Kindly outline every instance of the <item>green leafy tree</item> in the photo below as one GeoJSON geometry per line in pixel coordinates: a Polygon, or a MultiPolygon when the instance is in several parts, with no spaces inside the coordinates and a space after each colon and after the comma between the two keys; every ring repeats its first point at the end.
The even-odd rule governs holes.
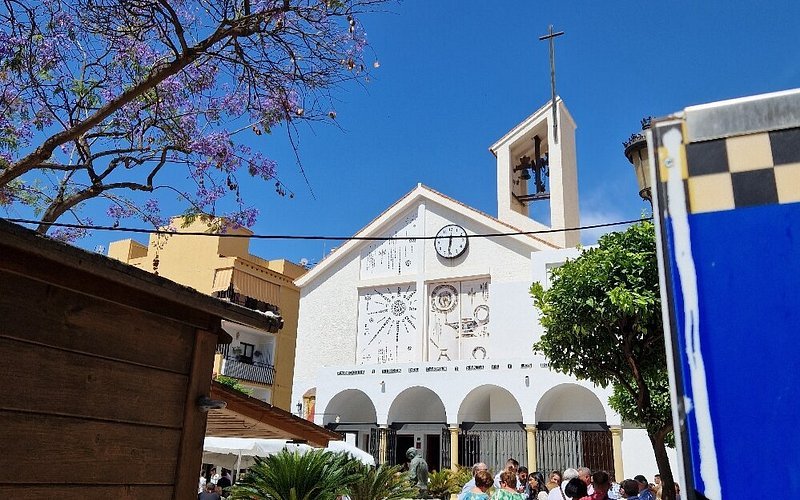
{"type": "Polygon", "coordinates": [[[622,232],[611,233],[601,237],[597,247],[586,250],[577,258],[552,271],[552,286],[546,290],[539,282],[532,285],[531,292],[536,306],[541,312],[541,322],[546,332],[533,348],[545,355],[553,369],[602,386],[613,386],[614,391],[609,403],[625,420],[646,428],[663,482],[663,499],[673,499],[675,494],[672,474],[665,447],[672,442],[672,425],[664,335],[662,322],[654,228],[651,222],[641,222],[622,232]]]}
{"type": "Polygon", "coordinates": [[[350,487],[360,479],[361,469],[356,460],[343,453],[334,453],[323,450],[312,450],[302,454],[296,451],[283,450],[276,454],[263,458],[256,457],[255,463],[248,471],[247,475],[232,487],[230,499],[295,500],[336,500],[337,496],[347,494],[350,487]]]}
{"type": "Polygon", "coordinates": [[[350,486],[348,495],[351,500],[401,500],[416,497],[417,491],[409,482],[406,474],[400,472],[402,466],[394,466],[382,465],[377,468],[366,465],[357,465],[360,469],[360,478],[350,486]]]}

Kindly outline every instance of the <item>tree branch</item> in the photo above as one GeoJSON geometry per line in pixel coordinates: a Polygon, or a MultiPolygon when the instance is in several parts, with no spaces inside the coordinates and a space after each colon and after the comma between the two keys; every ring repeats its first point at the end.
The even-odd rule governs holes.
{"type": "Polygon", "coordinates": [[[80,137],[99,124],[119,109],[128,104],[156,86],[170,76],[175,74],[196,60],[207,50],[228,36],[242,36],[238,33],[247,33],[239,26],[235,24],[225,29],[220,27],[209,37],[184,52],[181,57],[177,58],[171,62],[155,69],[146,79],[123,92],[120,96],[101,107],[85,120],[77,123],[69,129],[56,133],[48,138],[36,149],[0,173],[0,186],[4,186],[10,181],[26,173],[34,168],[39,164],[48,160],[57,147],[80,137]]]}

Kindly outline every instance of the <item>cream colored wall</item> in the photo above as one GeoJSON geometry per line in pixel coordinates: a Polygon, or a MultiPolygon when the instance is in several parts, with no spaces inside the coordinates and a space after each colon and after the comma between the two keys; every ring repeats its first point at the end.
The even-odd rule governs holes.
{"type": "MultiPolygon", "coordinates": [[[[289,261],[278,259],[269,261],[249,254],[249,238],[230,238],[215,236],[166,235],[168,236],[152,235],[147,247],[133,240],[123,240],[110,243],[107,255],[153,273],[153,258],[158,255],[158,275],[193,288],[204,294],[211,294],[216,269],[234,266],[236,257],[262,268],[259,278],[280,286],[278,305],[285,325],[276,335],[275,364],[275,380],[272,390],[271,404],[285,410],[290,411],[292,383],[294,371],[300,291],[292,282],[307,270],[289,261]]],[[[209,230],[207,223],[196,221],[184,229],[178,219],[173,219],[172,224],[179,232],[201,232],[209,230]]],[[[229,234],[252,235],[248,229],[229,230],[229,234]]]]}
{"type": "Polygon", "coordinates": [[[281,285],[279,305],[284,322],[284,327],[276,334],[275,371],[275,379],[272,389],[272,404],[284,410],[291,411],[292,386],[294,375],[295,356],[299,310],[300,290],[292,286],[281,285]]]}
{"type": "Polygon", "coordinates": [[[131,239],[126,239],[110,243],[108,251],[108,256],[124,262],[128,263],[133,259],[138,259],[146,257],[147,253],[147,247],[136,241],[131,239]]]}

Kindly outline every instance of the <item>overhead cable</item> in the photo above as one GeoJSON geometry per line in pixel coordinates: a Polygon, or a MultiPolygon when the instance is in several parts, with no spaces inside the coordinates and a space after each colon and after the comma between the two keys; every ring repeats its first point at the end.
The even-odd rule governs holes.
{"type": "MultiPolygon", "coordinates": [[[[335,241],[346,241],[350,240],[365,241],[414,240],[434,240],[437,236],[348,236],[294,235],[234,234],[218,232],[212,232],[192,231],[188,232],[166,229],[153,229],[77,224],[54,222],[43,222],[35,220],[16,218],[3,218],[7,221],[20,224],[32,224],[68,228],[103,231],[111,231],[175,236],[207,236],[233,238],[244,238],[274,240],[312,240],[335,241]]],[[[520,231],[474,234],[467,234],[467,238],[487,238],[528,235],[535,235],[584,230],[632,224],[639,222],[652,220],[652,216],[644,218],[596,224],[567,228],[555,228],[532,231],[520,231]]]]}

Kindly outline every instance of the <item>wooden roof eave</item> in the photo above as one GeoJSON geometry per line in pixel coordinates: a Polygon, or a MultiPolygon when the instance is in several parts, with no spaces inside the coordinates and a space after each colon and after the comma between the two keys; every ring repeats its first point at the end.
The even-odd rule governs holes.
{"type": "Polygon", "coordinates": [[[206,435],[233,437],[261,437],[303,441],[312,446],[327,447],[330,440],[341,440],[341,435],[255,398],[234,390],[214,381],[211,388],[211,399],[226,401],[227,405],[225,409],[211,410],[209,414],[206,435]]]}
{"type": "Polygon", "coordinates": [[[49,238],[19,225],[0,220],[0,269],[133,308],[160,315],[185,324],[216,333],[220,343],[230,343],[231,337],[221,329],[221,318],[264,330],[271,328],[272,319],[260,313],[201,293],[193,289],[103,255],[87,251],[49,238]]]}

